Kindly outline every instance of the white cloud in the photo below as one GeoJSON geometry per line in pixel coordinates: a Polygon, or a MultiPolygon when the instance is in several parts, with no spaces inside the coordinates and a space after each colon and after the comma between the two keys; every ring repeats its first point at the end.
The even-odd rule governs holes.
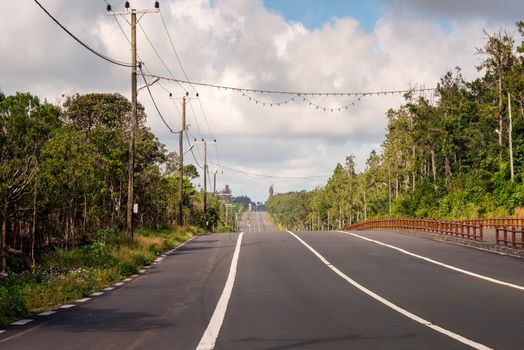
{"type": "MultiPolygon", "coordinates": [[[[467,78],[478,76],[475,67],[479,59],[473,52],[483,41],[482,28],[496,29],[500,26],[511,27],[514,20],[500,11],[493,17],[489,17],[490,5],[485,1],[476,15],[458,15],[460,8],[451,4],[436,8],[432,2],[394,1],[371,33],[360,30],[358,19],[350,18],[335,19],[318,30],[307,30],[301,23],[291,22],[264,8],[261,1],[235,0],[166,0],[161,2],[163,14],[186,72],[192,80],[242,87],[302,91],[368,91],[405,89],[415,85],[435,86],[442,74],[458,65],[462,67],[467,78]],[[450,27],[442,28],[442,18],[448,21],[450,27]]],[[[382,141],[386,125],[385,112],[403,102],[399,96],[368,97],[343,112],[323,112],[298,99],[280,107],[261,106],[236,92],[197,87],[207,118],[206,124],[197,102],[193,101],[188,116],[192,136],[210,139],[207,122],[218,142],[220,163],[258,173],[288,176],[312,176],[331,173],[337,162],[343,163],[346,155],[354,152],[362,169],[371,149],[377,149],[382,141]]],[[[90,54],[59,29],[32,1],[19,3],[5,1],[0,17],[0,88],[7,93],[29,91],[55,102],[64,93],[100,91],[117,91],[129,97],[129,70],[109,64],[90,54]]],[[[118,60],[129,61],[129,45],[113,18],[105,16],[105,1],[88,1],[42,0],[43,4],[72,31],[92,46],[118,60]]],[[[183,77],[158,14],[147,14],[140,22],[174,76],[183,77]]],[[[152,88],[164,115],[174,130],[179,130],[180,116],[164,88],[179,96],[193,89],[170,82],[164,82],[152,88]]],[[[237,195],[240,190],[258,200],[265,200],[271,180],[256,180],[232,174],[219,175],[219,187],[228,182],[237,195]]],[[[165,130],[145,91],[138,96],[148,112],[148,124],[170,150],[177,150],[178,138],[165,130]]],[[[149,70],[164,75],[168,74],[138,28],[139,54],[149,70]]],[[[317,97],[309,98],[314,103],[336,108],[352,102],[353,98],[317,97]]],[[[319,183],[276,183],[276,191],[297,190],[303,186],[314,187],[319,183]]],[[[290,96],[251,93],[253,97],[273,104],[290,96]]],[[[135,0],[132,5],[141,8],[152,8],[153,1],[135,0]]],[[[218,162],[214,147],[210,146],[210,159],[214,164],[218,162]]],[[[125,33],[129,32],[129,25],[120,17],[125,33]]]]}

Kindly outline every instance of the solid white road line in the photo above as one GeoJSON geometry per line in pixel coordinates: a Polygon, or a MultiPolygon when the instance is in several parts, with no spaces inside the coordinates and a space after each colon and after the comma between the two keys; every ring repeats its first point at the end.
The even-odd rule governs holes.
{"type": "Polygon", "coordinates": [[[33,319],[23,319],[16,321],[10,324],[13,325],[24,325],[29,323],[33,321],[33,319]]]}
{"type": "Polygon", "coordinates": [[[243,232],[241,232],[238,237],[228,276],[222,293],[208,325],[196,349],[199,350],[210,350],[214,349],[216,341],[220,331],[223,322],[234,283],[235,280],[243,232]]]}
{"type": "Polygon", "coordinates": [[[398,247],[365,237],[351,232],[343,231],[338,231],[338,232],[353,236],[383,246],[396,250],[404,254],[426,261],[445,268],[468,275],[477,278],[497,284],[516,289],[524,291],[524,286],[519,285],[506,282],[476,273],[443,263],[436,260],[412,253],[408,251],[398,247]]]}
{"type": "Polygon", "coordinates": [[[484,345],[476,342],[475,342],[460,335],[443,328],[408,311],[385,299],[372,291],[361,285],[352,279],[334,266],[319,253],[299,237],[291,231],[286,231],[293,236],[307,248],[324,263],[324,264],[349,283],[369,296],[401,314],[413,320],[438,332],[458,341],[475,349],[484,350],[492,349],[484,345]]]}

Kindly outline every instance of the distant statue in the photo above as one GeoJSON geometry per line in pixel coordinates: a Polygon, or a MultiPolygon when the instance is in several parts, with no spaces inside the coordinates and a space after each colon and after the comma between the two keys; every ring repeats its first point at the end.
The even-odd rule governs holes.
{"type": "Polygon", "coordinates": [[[269,189],[269,197],[271,198],[273,196],[274,192],[274,189],[272,184],[269,189]]]}

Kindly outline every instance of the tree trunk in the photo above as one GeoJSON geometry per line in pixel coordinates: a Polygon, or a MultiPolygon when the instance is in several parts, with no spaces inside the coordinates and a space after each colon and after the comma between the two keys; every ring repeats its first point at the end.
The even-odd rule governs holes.
{"type": "Polygon", "coordinates": [[[37,193],[36,186],[34,190],[33,203],[33,215],[32,220],[31,241],[31,252],[32,268],[33,270],[36,266],[35,259],[35,245],[36,225],[36,215],[37,211],[36,208],[37,197],[37,193]]]}
{"type": "Polygon", "coordinates": [[[498,117],[499,121],[499,137],[498,144],[500,148],[499,153],[499,160],[502,160],[502,153],[503,131],[503,126],[502,105],[502,80],[501,63],[499,63],[499,77],[498,81],[499,99],[499,109],[498,113],[499,113],[498,117]]]}
{"type": "Polygon", "coordinates": [[[83,214],[83,218],[82,229],[84,235],[86,232],[88,210],[87,209],[87,195],[88,194],[84,193],[83,214]]]}
{"type": "Polygon", "coordinates": [[[1,240],[0,241],[0,253],[2,268],[2,272],[6,272],[7,267],[6,246],[7,223],[7,216],[8,202],[7,195],[4,199],[2,214],[1,240]]]}

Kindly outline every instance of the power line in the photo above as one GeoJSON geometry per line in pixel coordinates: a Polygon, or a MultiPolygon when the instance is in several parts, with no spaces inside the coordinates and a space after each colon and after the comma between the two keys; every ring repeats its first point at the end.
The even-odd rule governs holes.
{"type": "Polygon", "coordinates": [[[86,44],[71,32],[63,25],[52,15],[42,6],[38,0],[34,0],[37,5],[64,31],[76,41],[89,51],[101,58],[113,64],[125,67],[133,67],[133,65],[129,63],[124,62],[115,60],[97,51],[86,44]]]}
{"type": "Polygon", "coordinates": [[[139,64],[138,66],[141,74],[143,78],[144,82],[154,106],[157,112],[164,124],[168,129],[171,133],[176,134],[180,133],[182,131],[173,131],[164,118],[161,113],[152,94],[149,86],[146,80],[144,73],[142,69],[142,64],[139,64]]]}
{"type": "Polygon", "coordinates": [[[234,168],[220,164],[215,164],[216,167],[223,170],[233,173],[244,175],[254,178],[263,178],[290,181],[298,180],[315,181],[329,178],[331,175],[309,176],[283,176],[269,175],[251,172],[246,171],[234,168]]]}
{"type": "Polygon", "coordinates": [[[203,82],[198,82],[175,78],[171,78],[159,75],[154,75],[164,80],[173,81],[183,84],[196,85],[198,86],[214,88],[219,90],[222,89],[228,91],[234,91],[242,93],[278,94],[283,95],[308,96],[320,96],[343,97],[348,97],[352,96],[359,97],[389,95],[393,95],[418,92],[431,91],[437,90],[434,88],[416,88],[400,90],[367,91],[357,92],[314,92],[302,91],[280,90],[268,90],[248,88],[236,87],[203,82]]]}
{"type": "MultiPolygon", "coordinates": [[[[189,80],[188,76],[181,62],[180,58],[176,49],[170,33],[167,27],[162,11],[160,11],[161,19],[165,30],[172,48],[180,68],[186,80],[190,81],[189,80]]],[[[199,105],[203,116],[210,135],[214,139],[216,139],[213,134],[210,127],[205,111],[202,104],[201,100],[198,100],[199,105]]],[[[219,161],[218,147],[214,142],[215,152],[217,156],[217,160],[219,161]]],[[[193,85],[190,83],[191,88],[196,92],[197,92],[193,85]]],[[[169,74],[174,78],[173,74],[169,74]]],[[[190,101],[191,109],[192,107],[191,103],[190,101]]],[[[198,126],[199,130],[201,128],[198,126]]]]}

